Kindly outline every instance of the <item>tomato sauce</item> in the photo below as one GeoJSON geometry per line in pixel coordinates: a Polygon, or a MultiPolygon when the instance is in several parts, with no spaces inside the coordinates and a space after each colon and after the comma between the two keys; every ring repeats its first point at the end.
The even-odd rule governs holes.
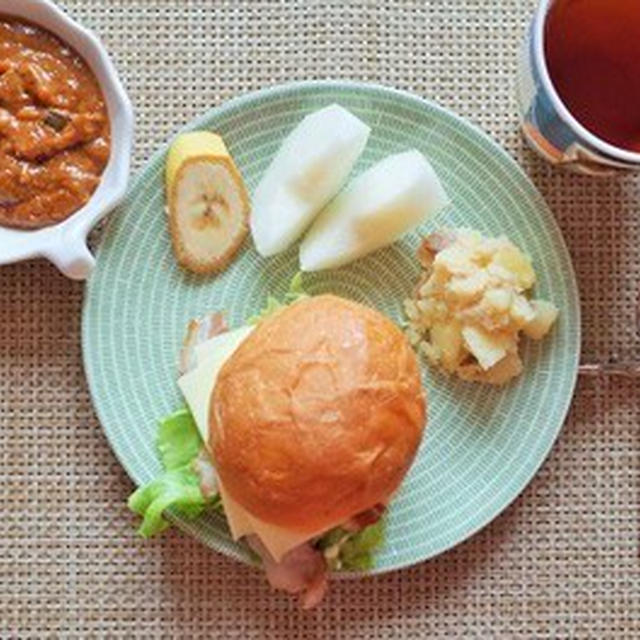
{"type": "Polygon", "coordinates": [[[52,34],[35,25],[0,16],[0,225],[22,228],[38,228],[62,221],[84,205],[98,186],[110,152],[110,132],[106,106],[99,84],[88,66],[76,52],[52,34]]]}

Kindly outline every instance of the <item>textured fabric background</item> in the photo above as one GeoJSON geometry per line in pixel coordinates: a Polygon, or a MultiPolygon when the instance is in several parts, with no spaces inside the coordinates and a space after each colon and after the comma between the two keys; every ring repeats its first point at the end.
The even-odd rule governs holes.
{"type": "MultiPolygon", "coordinates": [[[[638,549],[640,390],[637,380],[606,375],[581,379],[570,418],[547,464],[515,504],[481,533],[440,558],[405,571],[357,582],[336,582],[324,607],[311,613],[299,612],[288,598],[271,594],[261,576],[209,551],[175,531],[147,544],[138,540],[124,502],[133,487],[110,450],[95,417],[83,376],[79,338],[82,285],[65,280],[49,264],[38,262],[0,268],[0,637],[5,638],[179,638],[305,639],[310,638],[640,638],[640,575],[638,549]]],[[[407,89],[454,109],[489,132],[521,162],[554,210],[573,255],[583,295],[584,362],[628,362],[640,360],[638,292],[640,287],[640,180],[631,176],[601,182],[554,172],[526,149],[519,135],[513,89],[517,50],[535,4],[534,0],[314,1],[65,0],[69,12],[102,35],[122,74],[137,109],[136,167],[179,126],[206,109],[240,93],[288,80],[335,77],[374,81],[407,89]]]]}

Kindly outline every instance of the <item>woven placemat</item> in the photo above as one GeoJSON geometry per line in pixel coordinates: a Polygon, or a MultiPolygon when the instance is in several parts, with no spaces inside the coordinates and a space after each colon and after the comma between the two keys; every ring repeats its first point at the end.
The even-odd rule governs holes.
{"type": "MultiPolygon", "coordinates": [[[[0,268],[0,637],[5,638],[292,638],[640,638],[640,581],[637,506],[640,484],[640,390],[637,380],[605,375],[582,378],[566,428],[543,470],[511,508],[474,538],[441,557],[408,570],[357,582],[335,582],[328,602],[318,611],[303,614],[288,598],[271,593],[260,575],[213,553],[182,534],[172,532],[145,544],[134,537],[134,520],[123,505],[132,486],[110,450],[93,413],[82,369],[79,335],[82,285],[65,280],[49,265],[39,262],[0,268]]],[[[514,93],[517,50],[535,3],[531,0],[332,1],[67,0],[69,12],[102,35],[124,77],[137,110],[136,166],[180,124],[238,93],[289,80],[332,77],[373,81],[407,89],[454,109],[489,132],[520,161],[545,196],[560,223],[573,256],[582,291],[584,322],[584,361],[620,363],[640,360],[637,301],[640,284],[640,179],[631,177],[597,181],[554,172],[526,149],[518,133],[514,93]]]]}

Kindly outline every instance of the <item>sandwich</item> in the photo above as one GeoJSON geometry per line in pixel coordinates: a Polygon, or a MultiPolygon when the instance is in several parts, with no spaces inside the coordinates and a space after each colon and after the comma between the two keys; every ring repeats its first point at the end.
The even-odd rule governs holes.
{"type": "Polygon", "coordinates": [[[246,326],[229,331],[218,313],[190,324],[180,359],[182,375],[177,382],[188,407],[160,422],[158,445],[166,473],[138,490],[129,499],[130,508],[144,517],[140,532],[147,537],[169,526],[162,512],[171,507],[188,516],[197,516],[207,508],[223,513],[234,540],[243,540],[258,556],[272,587],[299,595],[304,608],[315,606],[325,594],[330,570],[360,570],[372,567],[374,551],[383,543],[384,515],[416,455],[426,423],[426,402],[417,359],[403,332],[390,319],[369,307],[332,295],[307,296],[296,290],[287,306],[271,300],[265,313],[246,326]]]}

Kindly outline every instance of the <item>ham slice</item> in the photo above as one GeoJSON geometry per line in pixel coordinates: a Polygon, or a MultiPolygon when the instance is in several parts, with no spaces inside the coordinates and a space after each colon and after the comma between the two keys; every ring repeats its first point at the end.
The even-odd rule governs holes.
{"type": "Polygon", "coordinates": [[[195,353],[195,347],[200,344],[229,330],[222,312],[213,312],[196,319],[190,321],[187,328],[187,332],[183,341],[183,345],[180,351],[178,368],[180,375],[183,375],[196,367],[197,363],[195,353]]]}
{"type": "Polygon", "coordinates": [[[386,506],[383,504],[377,504],[371,508],[357,514],[351,518],[342,525],[342,528],[351,533],[357,532],[367,527],[376,523],[384,514],[386,510],[386,506]]]}
{"type": "Polygon", "coordinates": [[[323,555],[309,543],[305,543],[293,549],[283,556],[279,563],[275,561],[257,536],[252,534],[245,538],[250,547],[262,558],[265,573],[272,588],[294,594],[299,594],[302,608],[309,609],[318,605],[326,594],[328,587],[328,576],[327,565],[323,555]]]}
{"type": "Polygon", "coordinates": [[[436,254],[445,249],[456,242],[457,236],[454,230],[443,230],[441,231],[432,233],[423,238],[417,252],[417,256],[422,266],[426,269],[430,269],[436,254]]]}
{"type": "Polygon", "coordinates": [[[209,452],[203,447],[197,457],[193,460],[192,465],[194,471],[199,479],[199,485],[203,495],[207,500],[218,493],[218,482],[215,468],[209,452]]]}

